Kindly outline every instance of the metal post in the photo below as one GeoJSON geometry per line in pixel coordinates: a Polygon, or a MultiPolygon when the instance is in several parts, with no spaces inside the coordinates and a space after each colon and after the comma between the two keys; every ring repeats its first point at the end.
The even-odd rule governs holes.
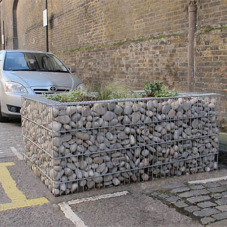
{"type": "MultiPolygon", "coordinates": [[[[47,14],[47,20],[46,33],[46,52],[49,52],[49,48],[48,37],[48,12],[47,14]]],[[[45,0],[45,9],[47,10],[48,9],[48,5],[47,0],[45,0]]]]}
{"type": "Polygon", "coordinates": [[[196,5],[194,1],[191,1],[189,4],[189,33],[188,37],[189,41],[189,51],[188,68],[188,91],[193,91],[194,87],[194,36],[196,29],[196,5]]]}
{"type": "Polygon", "coordinates": [[[5,38],[4,25],[4,20],[3,23],[3,28],[2,41],[2,47],[4,51],[5,49],[5,38]]]}

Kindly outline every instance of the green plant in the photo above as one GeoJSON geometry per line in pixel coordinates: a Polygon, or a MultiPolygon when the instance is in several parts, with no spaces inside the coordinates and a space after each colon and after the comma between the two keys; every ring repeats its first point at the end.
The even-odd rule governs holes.
{"type": "Polygon", "coordinates": [[[97,92],[98,92],[97,99],[102,100],[120,99],[125,98],[134,98],[135,96],[135,94],[131,93],[128,87],[123,84],[122,84],[118,82],[111,82],[106,85],[101,85],[97,92]]]}
{"type": "Polygon", "coordinates": [[[171,92],[169,92],[163,84],[163,83],[159,81],[155,81],[154,83],[149,82],[145,82],[144,91],[145,91],[145,95],[148,97],[165,97],[176,96],[179,94],[175,91],[171,92]]]}
{"type": "Polygon", "coordinates": [[[50,94],[45,94],[45,97],[48,99],[55,100],[53,101],[66,102],[75,102],[84,101],[82,100],[86,99],[86,95],[83,91],[79,90],[73,90],[73,91],[66,93],[65,92],[61,93],[52,94],[48,95],[50,94]]]}

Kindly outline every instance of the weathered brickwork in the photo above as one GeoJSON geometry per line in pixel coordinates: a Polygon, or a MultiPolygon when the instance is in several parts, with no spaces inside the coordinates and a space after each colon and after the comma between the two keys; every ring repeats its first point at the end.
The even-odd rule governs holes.
{"type": "MultiPolygon", "coordinates": [[[[104,81],[116,79],[128,84],[135,89],[142,89],[144,81],[158,79],[163,80],[168,87],[183,90],[187,89],[188,43],[188,7],[190,0],[125,0],[121,1],[113,0],[56,0],[52,1],[48,0],[49,34],[49,49],[57,55],[70,66],[75,64],[78,76],[87,81],[104,81]]],[[[225,86],[227,73],[225,69],[226,47],[226,39],[227,29],[211,30],[227,26],[227,0],[197,0],[197,29],[195,49],[195,91],[213,91],[221,93],[223,99],[222,116],[227,120],[226,95],[225,86]]],[[[6,49],[12,49],[15,38],[13,34],[13,6],[18,1],[16,9],[18,48],[23,49],[45,50],[45,29],[42,25],[42,11],[46,8],[43,0],[29,0],[0,0],[1,12],[1,23],[5,22],[6,49]]]]}
{"type": "Polygon", "coordinates": [[[199,91],[208,92],[206,91],[215,92],[221,94],[222,116],[227,120],[227,98],[226,100],[227,94],[227,30],[225,29],[223,30],[215,30],[208,33],[202,34],[196,36],[196,44],[195,67],[195,89],[199,91]]]}
{"type": "Polygon", "coordinates": [[[59,54],[59,57],[65,61],[69,65],[75,65],[77,75],[85,80],[90,82],[117,80],[129,85],[135,89],[142,89],[145,81],[156,79],[163,81],[171,89],[185,90],[187,86],[187,48],[184,44],[186,41],[186,37],[167,37],[169,38],[152,39],[148,41],[119,45],[103,48],[96,48],[92,50],[76,51],[72,53],[59,54]],[[78,61],[74,61],[74,59],[78,59],[78,61]]]}

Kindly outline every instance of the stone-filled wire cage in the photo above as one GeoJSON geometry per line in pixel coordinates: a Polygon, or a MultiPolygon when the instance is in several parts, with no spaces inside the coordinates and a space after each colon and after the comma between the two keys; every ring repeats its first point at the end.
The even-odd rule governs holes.
{"type": "Polygon", "coordinates": [[[62,103],[46,99],[42,96],[24,96],[21,110],[23,139],[25,147],[25,159],[34,172],[51,191],[56,196],[97,188],[109,187],[134,182],[148,181],[156,178],[182,175],[214,170],[218,168],[218,153],[219,143],[218,139],[220,112],[220,96],[216,94],[183,93],[176,97],[160,98],[146,98],[68,103],[62,103]]]}

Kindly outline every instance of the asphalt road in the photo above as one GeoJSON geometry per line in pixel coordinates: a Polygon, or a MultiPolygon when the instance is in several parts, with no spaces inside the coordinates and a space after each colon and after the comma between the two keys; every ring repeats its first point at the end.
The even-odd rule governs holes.
{"type": "Polygon", "coordinates": [[[54,197],[35,175],[23,160],[19,160],[11,150],[15,150],[20,153],[23,152],[23,146],[21,134],[20,121],[5,123],[0,123],[0,227],[28,227],[33,226],[37,227],[50,226],[56,227],[60,226],[95,227],[129,227],[172,226],[202,226],[199,222],[179,213],[173,208],[168,207],[159,200],[151,198],[144,193],[147,191],[156,190],[167,184],[183,182],[190,180],[200,179],[223,176],[227,175],[227,170],[223,169],[215,172],[209,173],[155,180],[154,182],[139,183],[106,189],[96,190],[60,197],[54,197]],[[69,210],[61,210],[59,204],[63,204],[64,207],[69,208],[69,210]],[[126,193],[120,196],[115,196],[115,192],[126,193]],[[75,204],[69,204],[73,199],[75,204]],[[85,201],[84,198],[90,198],[85,201]]]}

